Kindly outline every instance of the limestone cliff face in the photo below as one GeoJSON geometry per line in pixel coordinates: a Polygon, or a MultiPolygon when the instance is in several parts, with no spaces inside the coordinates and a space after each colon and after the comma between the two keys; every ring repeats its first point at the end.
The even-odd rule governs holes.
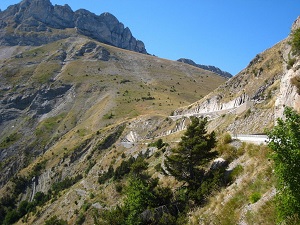
{"type": "Polygon", "coordinates": [[[222,102],[222,96],[220,95],[214,95],[210,97],[205,98],[204,100],[196,104],[191,106],[186,109],[180,109],[174,112],[173,116],[186,115],[187,115],[208,114],[210,114],[208,113],[227,111],[233,110],[239,107],[243,104],[250,100],[249,96],[245,94],[241,94],[243,95],[237,97],[230,101],[226,102],[222,102]]]}
{"type": "Polygon", "coordinates": [[[297,92],[297,88],[291,84],[291,79],[297,76],[300,76],[300,62],[298,61],[293,67],[292,69],[287,70],[285,74],[283,76],[280,83],[280,91],[277,97],[275,104],[275,118],[280,118],[283,116],[284,106],[288,106],[293,108],[299,112],[300,110],[300,96],[297,92]]]}
{"type": "Polygon", "coordinates": [[[147,53],[143,42],[134,38],[129,28],[125,28],[123,24],[119,22],[116,17],[109,13],[104,13],[99,16],[92,13],[86,10],[82,9],[73,12],[71,8],[67,5],[62,6],[58,5],[53,6],[49,0],[24,0],[18,4],[9,7],[4,11],[0,13],[0,45],[39,45],[49,43],[61,39],[80,34],[87,36],[102,42],[108,44],[125,49],[143,53],[147,53]]]}
{"type": "MultiPolygon", "coordinates": [[[[292,84],[291,80],[296,77],[300,77],[300,63],[299,56],[292,56],[290,45],[287,44],[284,49],[283,56],[284,54],[285,62],[288,62],[290,59],[292,57],[294,58],[295,62],[292,67],[288,69],[287,64],[288,63],[285,63],[284,68],[284,73],[280,82],[280,90],[277,97],[275,104],[275,118],[279,118],[283,116],[284,107],[287,106],[291,107],[300,112],[300,96],[298,92],[296,87],[292,84]]],[[[292,32],[295,30],[300,28],[300,17],[298,17],[296,21],[293,23],[292,28],[292,32]]]]}

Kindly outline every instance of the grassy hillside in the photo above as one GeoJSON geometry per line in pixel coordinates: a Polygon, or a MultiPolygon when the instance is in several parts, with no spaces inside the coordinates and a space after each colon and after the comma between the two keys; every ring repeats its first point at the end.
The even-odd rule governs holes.
{"type": "MultiPolygon", "coordinates": [[[[125,160],[141,151],[146,151],[150,140],[177,125],[166,117],[178,107],[189,104],[202,97],[224,82],[224,78],[213,73],[181,63],[124,50],[93,41],[84,37],[73,37],[38,47],[1,47],[0,72],[1,81],[0,88],[1,106],[0,131],[0,158],[1,186],[0,195],[2,199],[8,198],[8,203],[18,207],[21,200],[32,202],[32,209],[20,222],[43,224],[55,211],[58,216],[69,214],[65,218],[74,223],[79,213],[87,216],[87,221],[92,218],[93,213],[86,213],[87,209],[82,211],[82,207],[89,207],[94,203],[103,207],[115,205],[121,194],[115,191],[115,182],[103,185],[98,182],[99,175],[105,172],[109,165],[118,166],[125,160]],[[132,140],[125,144],[121,141],[127,139],[132,140]]],[[[162,153],[155,153],[161,157],[152,156],[149,162],[153,167],[160,162],[162,153]]],[[[157,175],[152,167],[151,171],[157,175]]]]}
{"type": "MultiPolygon", "coordinates": [[[[282,42],[256,56],[245,69],[228,81],[213,73],[185,64],[115,48],[83,37],[73,37],[38,47],[1,48],[0,75],[2,81],[0,88],[0,155],[1,163],[0,194],[1,198],[0,221],[19,224],[52,224],[59,220],[74,224],[105,224],[127,213],[122,204],[132,205],[131,213],[135,213],[135,204],[142,204],[144,199],[149,200],[152,210],[143,212],[143,216],[158,217],[160,224],[184,224],[275,224],[275,182],[272,162],[269,158],[270,151],[266,145],[257,146],[234,141],[224,132],[239,133],[261,133],[274,125],[275,102],[280,92],[282,75],[287,71],[287,41],[282,42]],[[209,130],[216,130],[218,143],[214,149],[229,165],[221,171],[221,181],[217,180],[220,174],[213,172],[210,161],[205,169],[208,180],[200,189],[203,198],[198,202],[185,198],[185,184],[166,173],[164,162],[166,158],[178,144],[190,120],[186,116],[211,105],[221,111],[209,123],[209,130]],[[168,213],[161,217],[152,212],[167,209],[168,213]],[[229,111],[233,106],[237,108],[248,102],[242,110],[229,111]],[[182,115],[178,121],[169,115],[182,115]],[[142,177],[140,184],[136,179],[142,177]]],[[[297,71],[297,59],[293,70],[297,71]]]]}

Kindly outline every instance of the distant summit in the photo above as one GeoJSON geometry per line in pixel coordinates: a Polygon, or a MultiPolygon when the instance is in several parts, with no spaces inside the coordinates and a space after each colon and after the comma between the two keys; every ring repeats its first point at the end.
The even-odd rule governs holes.
{"type": "Polygon", "coordinates": [[[73,12],[69,5],[62,6],[58,5],[53,6],[49,0],[24,0],[18,4],[10,6],[5,10],[0,12],[0,45],[6,45],[10,46],[19,45],[39,45],[49,43],[54,41],[81,34],[107,44],[121,48],[141,53],[147,53],[143,42],[135,39],[129,28],[120,23],[116,17],[109,13],[104,13],[98,16],[86,10],[82,9],[73,12]]]}
{"type": "Polygon", "coordinates": [[[193,60],[189,59],[181,58],[177,60],[177,61],[185,63],[196,67],[211,71],[222,76],[227,78],[231,78],[232,76],[233,75],[225,71],[223,71],[217,67],[209,65],[206,65],[196,64],[193,60]]]}

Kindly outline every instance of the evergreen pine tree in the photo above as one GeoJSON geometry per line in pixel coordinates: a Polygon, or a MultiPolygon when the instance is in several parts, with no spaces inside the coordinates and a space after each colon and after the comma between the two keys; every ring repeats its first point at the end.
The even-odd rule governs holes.
{"type": "Polygon", "coordinates": [[[200,119],[196,117],[191,117],[191,123],[182,137],[180,142],[177,148],[171,150],[171,154],[168,156],[166,158],[165,164],[168,172],[176,178],[177,180],[186,182],[188,184],[188,188],[194,190],[198,188],[201,184],[204,177],[205,167],[210,160],[214,158],[218,154],[212,150],[216,143],[215,132],[207,133],[206,126],[208,122],[206,118],[200,119]]]}

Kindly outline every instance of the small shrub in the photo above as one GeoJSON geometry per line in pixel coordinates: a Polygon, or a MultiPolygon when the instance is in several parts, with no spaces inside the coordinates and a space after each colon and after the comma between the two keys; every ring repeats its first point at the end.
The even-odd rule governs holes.
{"type": "Polygon", "coordinates": [[[66,221],[62,219],[58,219],[58,217],[56,216],[52,216],[50,219],[46,220],[44,225],[66,225],[68,224],[67,221],[66,221]]]}
{"type": "Polygon", "coordinates": [[[244,170],[243,166],[241,165],[237,165],[231,172],[229,176],[229,181],[231,182],[235,180],[244,170]]]}
{"type": "Polygon", "coordinates": [[[89,194],[89,196],[92,200],[95,196],[92,192],[89,194]]]}
{"type": "Polygon", "coordinates": [[[257,202],[261,197],[261,194],[257,192],[255,192],[251,194],[249,198],[249,199],[252,204],[257,202]]]}
{"type": "Polygon", "coordinates": [[[160,149],[166,145],[166,143],[164,143],[162,139],[158,139],[157,141],[149,144],[148,146],[151,147],[158,147],[156,148],[160,149]]]}
{"type": "Polygon", "coordinates": [[[291,84],[297,88],[297,92],[300,96],[300,76],[296,76],[291,79],[291,84]]]}
{"type": "Polygon", "coordinates": [[[159,163],[154,167],[157,172],[161,172],[162,171],[161,167],[161,163],[159,163]]]}
{"type": "Polygon", "coordinates": [[[116,116],[112,113],[108,114],[106,114],[102,117],[105,119],[113,119],[114,116],[116,116]]]}
{"type": "Polygon", "coordinates": [[[19,213],[15,210],[11,210],[13,211],[9,211],[6,215],[4,219],[3,225],[4,224],[13,224],[18,221],[19,217],[20,219],[19,213]]]}
{"type": "Polygon", "coordinates": [[[17,133],[14,133],[10,135],[11,136],[6,137],[4,141],[0,143],[0,149],[6,148],[8,147],[18,140],[21,136],[21,135],[17,133]]]}
{"type": "Polygon", "coordinates": [[[230,134],[229,133],[225,133],[223,136],[222,140],[223,144],[227,144],[232,142],[232,138],[230,134]]]}
{"type": "Polygon", "coordinates": [[[110,165],[107,172],[106,172],[99,176],[98,181],[100,184],[104,184],[104,183],[115,175],[114,170],[112,166],[113,165],[110,165]]]}
{"type": "Polygon", "coordinates": [[[148,161],[147,163],[143,157],[137,157],[137,158],[134,163],[130,166],[130,172],[131,172],[136,175],[140,175],[142,172],[148,168],[148,161]]]}
{"type": "Polygon", "coordinates": [[[116,183],[115,186],[116,191],[119,193],[121,193],[123,189],[123,188],[122,184],[118,183],[116,183]]]}
{"type": "Polygon", "coordinates": [[[158,151],[154,153],[154,157],[157,158],[159,157],[161,153],[158,151]]]}
{"type": "Polygon", "coordinates": [[[177,221],[176,217],[168,213],[164,213],[158,222],[158,225],[165,225],[176,224],[176,219],[177,221]]]}
{"type": "Polygon", "coordinates": [[[287,69],[291,69],[295,63],[296,62],[296,58],[289,58],[288,62],[287,63],[287,69]]]}
{"type": "Polygon", "coordinates": [[[249,117],[251,113],[251,109],[248,109],[244,115],[244,119],[245,118],[249,117]]]}
{"type": "Polygon", "coordinates": [[[229,161],[230,161],[238,157],[238,153],[237,149],[233,146],[229,144],[225,144],[219,143],[217,146],[217,150],[221,155],[223,158],[229,161]]]}
{"type": "Polygon", "coordinates": [[[85,219],[85,215],[82,213],[80,213],[77,218],[76,221],[75,225],[76,223],[76,225],[80,225],[84,223],[85,219]]]}
{"type": "Polygon", "coordinates": [[[131,82],[131,81],[127,79],[124,79],[120,81],[120,84],[124,84],[130,82],[131,82]]]}
{"type": "Polygon", "coordinates": [[[85,202],[84,203],[81,208],[82,208],[83,212],[85,212],[90,208],[91,204],[92,203],[85,202]]]}

